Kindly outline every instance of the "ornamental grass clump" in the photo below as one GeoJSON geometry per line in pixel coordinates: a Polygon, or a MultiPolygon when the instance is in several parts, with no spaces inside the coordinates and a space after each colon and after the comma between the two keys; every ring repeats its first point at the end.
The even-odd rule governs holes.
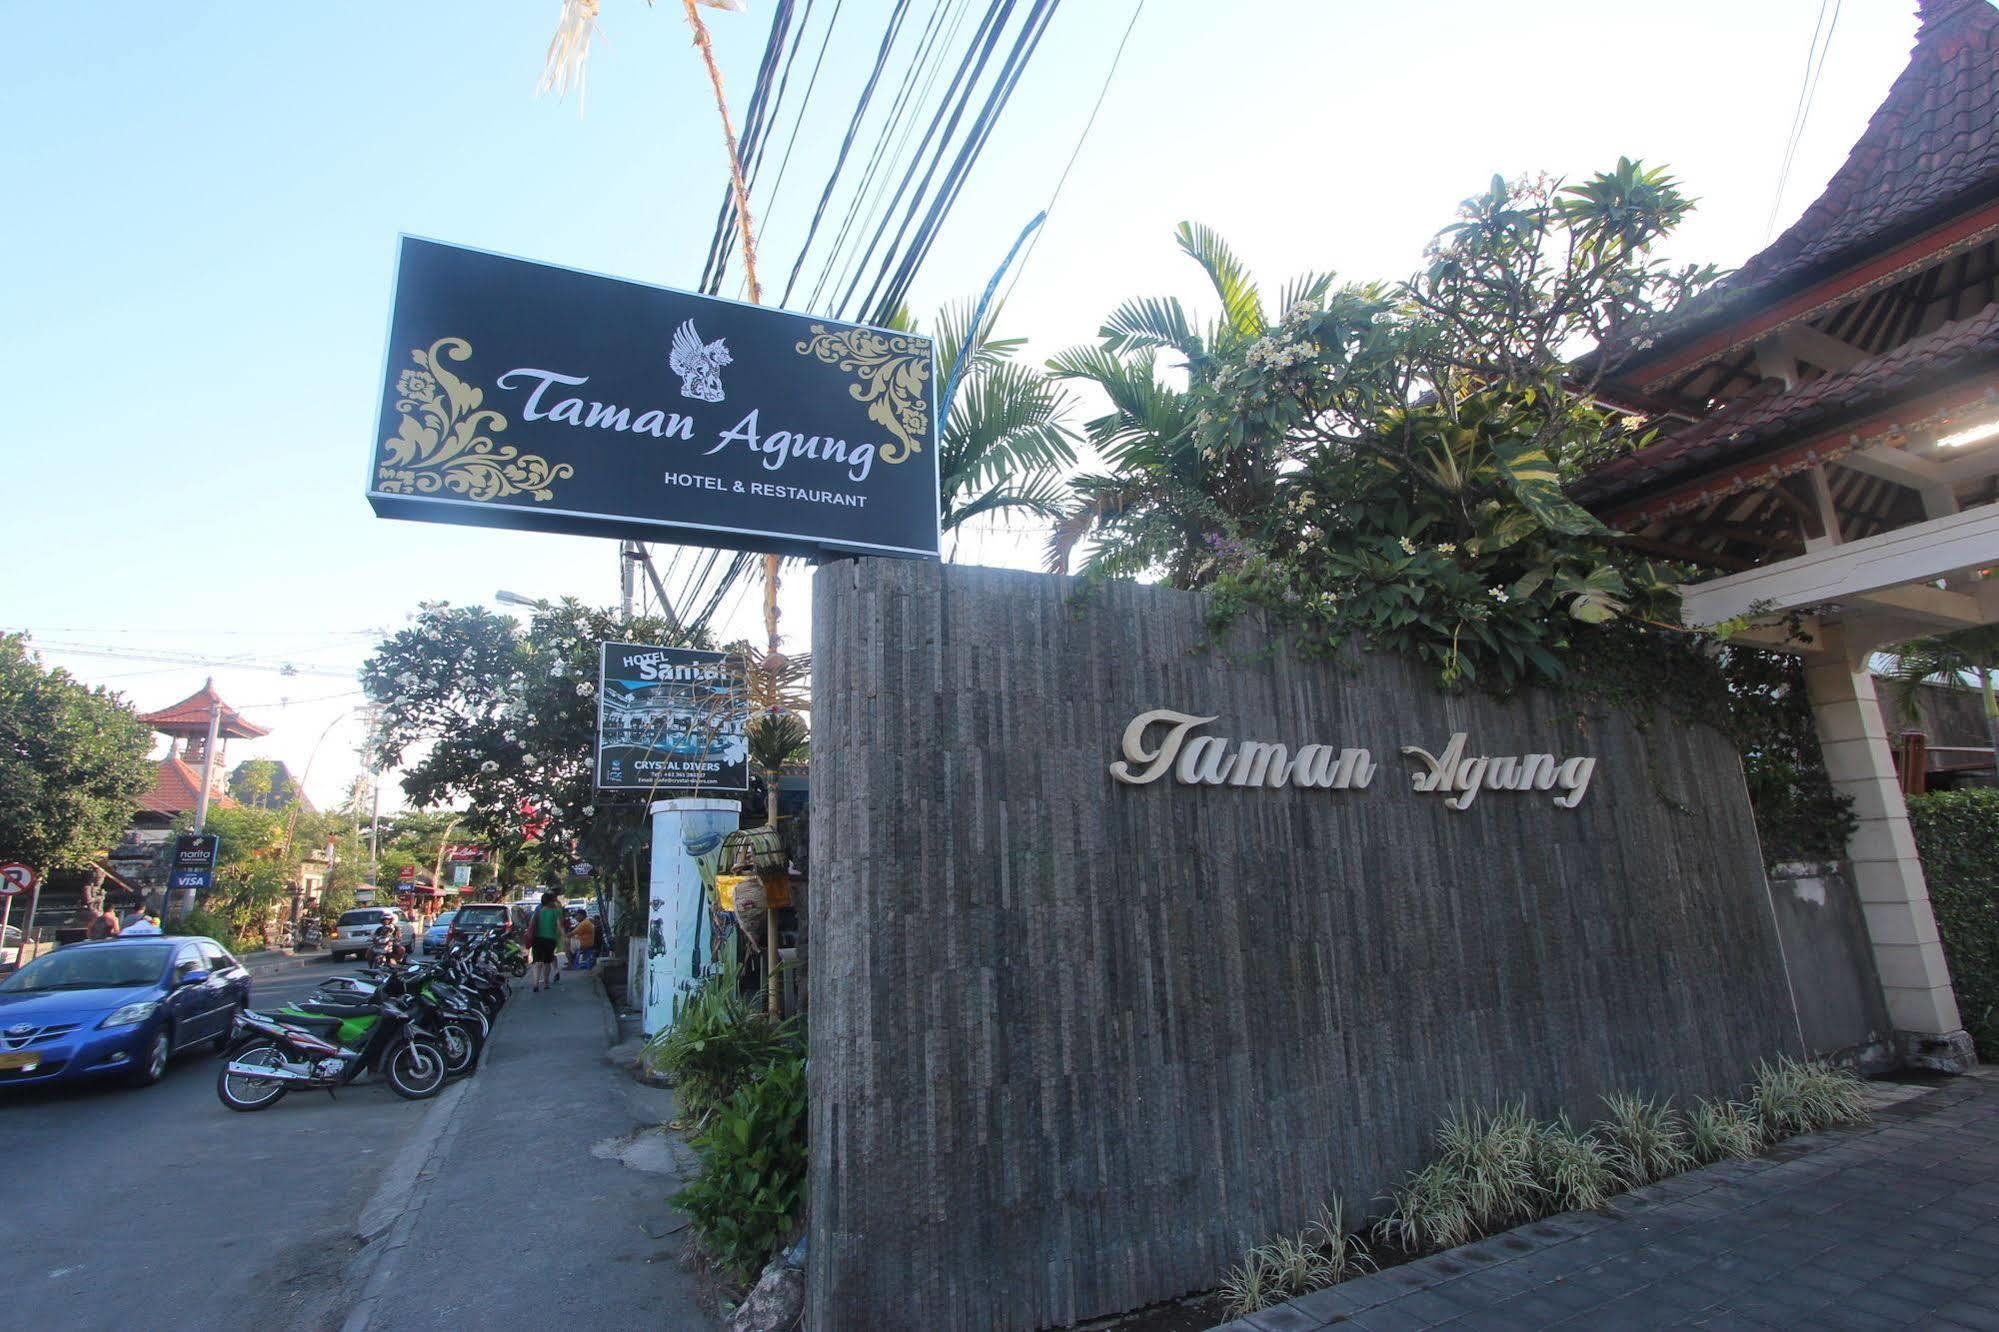
{"type": "Polygon", "coordinates": [[[1613,1162],[1622,1179],[1634,1188],[1680,1173],[1696,1165],[1680,1115],[1673,1109],[1670,1099],[1662,1102],[1630,1093],[1615,1093],[1602,1098],[1611,1115],[1594,1126],[1594,1130],[1610,1150],[1613,1162]]]}
{"type": "Polygon", "coordinates": [[[1688,1120],[1689,1148],[1699,1164],[1708,1164],[1728,1159],[1748,1159],[1755,1156],[1763,1144],[1762,1129],[1754,1112],[1732,1100],[1700,1098],[1688,1120]]]}
{"type": "Polygon", "coordinates": [[[1442,1156],[1391,1192],[1391,1210],[1373,1227],[1376,1239],[1413,1251],[1428,1247],[1454,1247],[1484,1233],[1544,1214],[1547,1191],[1535,1170],[1541,1129],[1526,1113],[1524,1103],[1517,1102],[1493,1113],[1462,1108],[1448,1117],[1435,1135],[1442,1156]]]}
{"type": "Polygon", "coordinates": [[[1342,1202],[1336,1198],[1330,1206],[1321,1206],[1319,1217],[1296,1235],[1282,1236],[1248,1251],[1242,1263],[1228,1272],[1221,1286],[1228,1318],[1240,1318],[1297,1296],[1334,1285],[1374,1269],[1375,1265],[1361,1241],[1346,1230],[1342,1202]]]}
{"type": "Polygon", "coordinates": [[[1864,1086],[1858,1078],[1823,1061],[1802,1062],[1786,1056],[1771,1062],[1759,1062],[1748,1106],[1754,1112],[1766,1141],[1867,1120],[1864,1086]]]}
{"type": "Polygon", "coordinates": [[[1524,1101],[1518,1101],[1492,1114],[1462,1109],[1447,1118],[1437,1137],[1444,1150],[1443,1163],[1462,1177],[1469,1210],[1475,1225],[1482,1231],[1500,1229],[1540,1214],[1547,1194],[1536,1174],[1536,1151],[1540,1128],[1526,1112],[1524,1101]]]}
{"type": "Polygon", "coordinates": [[[1537,1125],[1534,1142],[1534,1170],[1551,1212],[1591,1209],[1600,1206],[1622,1187],[1615,1154],[1590,1131],[1576,1132],[1565,1116],[1554,1122],[1537,1125]]]}

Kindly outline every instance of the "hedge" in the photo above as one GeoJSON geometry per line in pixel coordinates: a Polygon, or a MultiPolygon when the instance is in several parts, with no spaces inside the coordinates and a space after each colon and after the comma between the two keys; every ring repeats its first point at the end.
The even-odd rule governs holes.
{"type": "Polygon", "coordinates": [[[1907,805],[1965,1029],[1974,1037],[1981,1060],[1999,1059],[1999,789],[1974,788],[1909,797],[1907,805]]]}

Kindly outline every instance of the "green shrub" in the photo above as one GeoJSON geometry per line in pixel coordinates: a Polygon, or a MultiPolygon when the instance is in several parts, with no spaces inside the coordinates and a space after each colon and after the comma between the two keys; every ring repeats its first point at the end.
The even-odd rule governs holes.
{"type": "Polygon", "coordinates": [[[1862,1082],[1852,1074],[1823,1062],[1802,1062],[1783,1056],[1773,1063],[1759,1062],[1748,1106],[1755,1114],[1765,1141],[1773,1142],[1781,1138],[1868,1119],[1862,1082]]]}
{"type": "Polygon", "coordinates": [[[1965,1029],[1973,1036],[1981,1060],[1999,1060],[1999,861],[1992,853],[1999,844],[1999,789],[1970,789],[1910,797],[1907,802],[1915,839],[1922,858],[1932,904],[1965,1029]]]}
{"type": "Polygon", "coordinates": [[[701,1164],[697,1176],[671,1200],[688,1213],[707,1253],[730,1274],[744,1282],[753,1281],[777,1246],[789,1239],[800,1223],[806,1176],[807,1100],[804,1056],[795,1053],[766,1067],[760,1076],[738,1088],[715,1109],[705,1129],[690,1144],[701,1164]]]}
{"type": "Polygon", "coordinates": [[[164,932],[172,935],[209,937],[219,942],[232,952],[248,951],[252,946],[261,946],[261,941],[244,941],[232,920],[215,912],[197,908],[175,915],[170,923],[162,923],[164,932]]]}
{"type": "Polygon", "coordinates": [[[1754,1112],[1731,1099],[1713,1100],[1700,1098],[1689,1120],[1689,1147],[1698,1163],[1707,1164],[1726,1159],[1747,1159],[1756,1155],[1763,1143],[1761,1124],[1754,1112]]]}
{"type": "Polygon", "coordinates": [[[648,1067],[673,1078],[682,1119],[691,1125],[703,1122],[741,1088],[756,1080],[772,1065],[797,1053],[799,1042],[796,1024],[790,1020],[771,1020],[758,1000],[738,992],[738,969],[732,961],[722,972],[705,979],[682,1007],[673,1024],[651,1041],[642,1055],[648,1067]]]}

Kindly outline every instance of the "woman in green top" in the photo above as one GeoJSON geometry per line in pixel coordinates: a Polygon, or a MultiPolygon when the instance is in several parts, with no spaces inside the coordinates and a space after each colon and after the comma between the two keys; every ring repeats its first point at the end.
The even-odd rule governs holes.
{"type": "Polygon", "coordinates": [[[554,892],[544,892],[530,922],[532,969],[532,990],[539,991],[560,980],[555,960],[563,935],[559,902],[554,892]]]}

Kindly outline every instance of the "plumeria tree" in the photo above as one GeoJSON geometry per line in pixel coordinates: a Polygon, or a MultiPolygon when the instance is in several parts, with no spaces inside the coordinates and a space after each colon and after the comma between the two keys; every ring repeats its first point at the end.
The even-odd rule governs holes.
{"type": "Polygon", "coordinates": [[[599,643],[606,640],[659,643],[664,646],[707,647],[705,635],[687,635],[659,618],[628,619],[566,599],[535,612],[528,626],[481,608],[427,602],[404,628],[385,640],[362,670],[363,685],[377,709],[376,758],[385,767],[403,766],[405,795],[418,806],[449,804],[465,808],[465,826],[494,848],[502,885],[530,883],[543,874],[564,873],[574,858],[602,867],[619,892],[635,891],[646,808],[643,799],[598,799],[593,766],[599,643]]]}
{"type": "Polygon", "coordinates": [[[1216,586],[1227,604],[1251,603],[1280,613],[1307,642],[1329,650],[1353,635],[1428,663],[1445,683],[1517,684],[1558,679],[1577,632],[1624,618],[1666,626],[1676,619],[1675,571],[1635,557],[1561,488],[1588,460],[1644,442],[1648,426],[1598,405],[1592,368],[1710,276],[1708,270],[1671,267],[1653,253],[1692,205],[1663,171],[1627,161],[1581,183],[1494,180],[1432,244],[1425,269],[1398,285],[1339,285],[1314,274],[1294,282],[1273,315],[1236,257],[1207,232],[1183,227],[1179,243],[1208,273],[1221,309],[1201,326],[1174,301],[1132,301],[1105,322],[1101,344],[1055,360],[1056,373],[1097,383],[1114,407],[1089,430],[1110,471],[1083,477],[1054,547],[1059,562],[1085,537],[1093,542],[1087,569],[1106,572],[1158,571],[1179,586],[1216,586]]]}

